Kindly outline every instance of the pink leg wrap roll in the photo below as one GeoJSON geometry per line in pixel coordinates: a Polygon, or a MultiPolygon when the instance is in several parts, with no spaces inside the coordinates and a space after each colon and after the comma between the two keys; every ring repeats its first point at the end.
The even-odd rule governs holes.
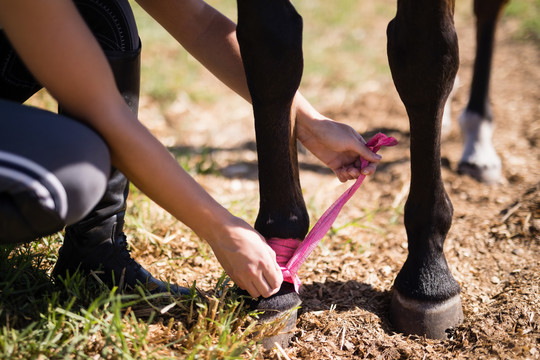
{"type": "MultiPolygon", "coordinates": [[[[277,257],[277,261],[281,268],[283,273],[284,281],[294,284],[296,292],[298,292],[301,282],[297,274],[299,268],[326,234],[334,222],[346,202],[351,198],[361,185],[366,176],[362,174],[351,187],[347,190],[330,206],[316,223],[303,241],[298,239],[285,239],[273,238],[267,239],[268,244],[276,253],[277,257]]],[[[388,137],[382,133],[378,133],[365,144],[375,153],[383,146],[393,146],[397,144],[397,140],[392,137],[388,137]]],[[[366,160],[361,159],[363,168],[369,164],[366,160]]]]}

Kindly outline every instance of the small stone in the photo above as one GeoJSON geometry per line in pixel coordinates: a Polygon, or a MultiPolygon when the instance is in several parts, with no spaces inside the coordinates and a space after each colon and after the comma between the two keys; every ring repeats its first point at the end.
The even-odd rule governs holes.
{"type": "Polygon", "coordinates": [[[383,275],[387,276],[391,274],[392,272],[392,268],[388,265],[386,265],[382,267],[381,270],[380,270],[383,275]]]}
{"type": "Polygon", "coordinates": [[[354,349],[354,345],[351,341],[347,340],[345,340],[343,344],[343,349],[347,351],[350,351],[354,349]]]}
{"type": "Polygon", "coordinates": [[[500,283],[500,279],[496,276],[494,276],[491,278],[491,282],[494,284],[498,284],[500,283]]]}
{"type": "Polygon", "coordinates": [[[518,256],[522,256],[524,254],[524,250],[520,248],[519,248],[512,250],[512,254],[518,256]]]}

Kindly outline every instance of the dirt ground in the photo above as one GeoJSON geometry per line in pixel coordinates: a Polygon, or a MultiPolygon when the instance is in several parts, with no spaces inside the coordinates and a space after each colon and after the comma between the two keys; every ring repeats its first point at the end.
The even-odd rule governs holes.
{"type": "MultiPolygon", "coordinates": [[[[442,148],[444,182],[454,207],[453,224],[445,245],[447,259],[454,275],[460,284],[465,321],[451,331],[449,340],[441,341],[395,333],[387,316],[392,284],[407,255],[406,235],[403,225],[403,206],[407,196],[410,174],[408,121],[403,107],[390,81],[363,86],[354,94],[329,94],[320,111],[333,118],[349,123],[367,137],[380,130],[397,138],[401,143],[394,148],[383,149],[384,162],[373,177],[367,180],[339,217],[332,232],[314,252],[299,272],[304,285],[300,293],[303,301],[292,345],[284,351],[289,358],[332,359],[540,359],[540,353],[540,137],[540,48],[531,42],[521,42],[512,37],[513,25],[509,20],[499,31],[492,80],[493,110],[497,126],[493,141],[503,162],[503,180],[501,184],[486,186],[456,172],[462,146],[457,119],[466,102],[473,60],[474,33],[472,26],[459,30],[461,63],[459,88],[452,102],[454,122],[442,148]]],[[[252,145],[253,137],[249,109],[230,99],[207,111],[186,109],[181,102],[171,108],[162,123],[149,123],[150,128],[166,142],[175,143],[167,129],[177,126],[175,116],[197,113],[197,119],[189,130],[191,137],[183,143],[198,149],[212,143],[212,160],[219,164],[220,175],[199,176],[198,180],[221,201],[235,208],[242,201],[252,215],[257,207],[256,156],[252,145]],[[216,112],[228,115],[227,125],[218,126],[212,119],[216,112]]],[[[314,221],[346,189],[308,153],[301,153],[302,183],[308,208],[314,221]]],[[[219,271],[217,265],[206,266],[196,257],[189,260],[186,272],[177,276],[188,282],[195,280],[202,286],[213,283],[219,271]]],[[[269,358],[286,358],[283,353],[275,351],[264,354],[269,358]]],[[[151,105],[143,102],[143,115],[153,111],[151,105]]],[[[182,251],[196,251],[187,239],[182,251]]],[[[144,252],[139,252],[136,257],[145,263],[144,252]]]]}

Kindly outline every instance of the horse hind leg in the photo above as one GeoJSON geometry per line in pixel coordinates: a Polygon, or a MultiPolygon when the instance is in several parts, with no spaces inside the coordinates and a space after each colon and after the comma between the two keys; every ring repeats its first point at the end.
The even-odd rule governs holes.
{"type": "MultiPolygon", "coordinates": [[[[254,227],[266,238],[288,238],[303,239],[308,231],[309,221],[299,182],[294,119],[292,115],[293,100],[301,79],[303,68],[302,45],[302,20],[288,0],[238,0],[238,19],[237,34],[254,112],[259,175],[260,208],[254,227]]],[[[296,323],[296,308],[302,303],[292,284],[283,283],[281,290],[275,295],[267,299],[260,299],[256,305],[257,309],[263,311],[262,320],[266,322],[291,312],[282,334],[263,340],[263,346],[271,349],[276,341],[285,348],[289,341],[296,323]]]]}
{"type": "Polygon", "coordinates": [[[457,38],[453,24],[454,0],[398,0],[397,16],[388,25],[388,57],[393,79],[399,94],[406,108],[409,118],[411,134],[411,180],[410,193],[405,206],[405,224],[407,232],[409,254],[394,283],[393,297],[390,310],[391,320],[398,331],[410,334],[421,334],[433,338],[446,338],[445,330],[462,321],[462,314],[459,285],[450,272],[443,251],[444,241],[451,225],[453,208],[442,183],[440,163],[440,137],[443,108],[452,87],[459,64],[457,38]]]}
{"type": "Polygon", "coordinates": [[[490,184],[499,182],[501,178],[501,161],[492,143],[492,137],[494,130],[493,116],[490,104],[489,93],[490,79],[494,46],[496,27],[503,9],[508,0],[474,0],[474,11],[476,18],[476,54],[469,100],[467,105],[460,117],[459,121],[464,140],[464,149],[457,171],[462,174],[467,174],[479,181],[490,184]]]}

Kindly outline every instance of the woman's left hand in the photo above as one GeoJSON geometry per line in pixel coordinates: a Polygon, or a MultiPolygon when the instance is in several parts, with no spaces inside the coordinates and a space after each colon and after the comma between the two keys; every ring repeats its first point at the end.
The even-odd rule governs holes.
{"type": "Polygon", "coordinates": [[[305,147],[332,170],[341,182],[355,179],[362,175],[370,175],[375,172],[377,163],[383,158],[379,155],[374,153],[365,145],[366,142],[358,132],[348,125],[340,123],[323,116],[317,111],[313,107],[298,91],[294,101],[297,124],[297,138],[305,147]],[[368,160],[368,165],[362,168],[361,159],[368,160]]]}
{"type": "Polygon", "coordinates": [[[298,140],[311,152],[332,170],[341,182],[358,178],[361,175],[370,175],[375,172],[376,166],[382,157],[374,153],[365,145],[365,141],[360,134],[348,125],[325,118],[320,119],[311,119],[298,122],[298,140]],[[361,166],[361,158],[370,162],[364,169],[361,166]]]}

